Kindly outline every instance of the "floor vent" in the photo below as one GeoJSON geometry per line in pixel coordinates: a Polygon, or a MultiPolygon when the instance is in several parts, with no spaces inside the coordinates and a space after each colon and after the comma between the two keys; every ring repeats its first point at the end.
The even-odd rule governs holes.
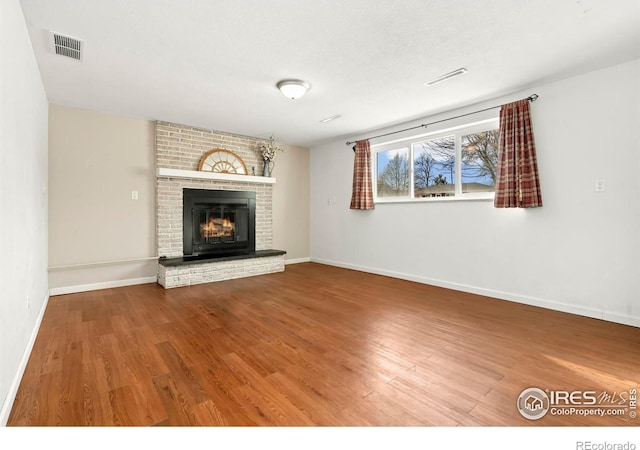
{"type": "Polygon", "coordinates": [[[61,35],[56,33],[52,33],[53,38],[53,42],[55,54],[68,57],[76,60],[81,61],[82,59],[82,46],[83,42],[77,39],[67,36],[61,35]]]}

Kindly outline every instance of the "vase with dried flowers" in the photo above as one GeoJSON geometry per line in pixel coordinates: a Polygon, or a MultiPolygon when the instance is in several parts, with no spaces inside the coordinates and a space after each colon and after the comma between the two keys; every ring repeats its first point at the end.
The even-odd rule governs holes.
{"type": "Polygon", "coordinates": [[[274,162],[277,152],[284,150],[275,142],[275,140],[272,135],[267,141],[262,141],[258,148],[258,152],[264,163],[263,168],[263,176],[270,177],[275,163],[274,162]]]}

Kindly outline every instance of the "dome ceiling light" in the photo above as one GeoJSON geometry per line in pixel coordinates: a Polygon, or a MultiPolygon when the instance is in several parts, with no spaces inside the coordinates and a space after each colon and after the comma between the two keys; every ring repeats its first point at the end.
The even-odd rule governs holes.
{"type": "Polygon", "coordinates": [[[302,97],[311,87],[309,83],[305,81],[301,80],[291,79],[283,80],[277,83],[277,88],[281,91],[283,95],[291,99],[298,99],[302,97]]]}

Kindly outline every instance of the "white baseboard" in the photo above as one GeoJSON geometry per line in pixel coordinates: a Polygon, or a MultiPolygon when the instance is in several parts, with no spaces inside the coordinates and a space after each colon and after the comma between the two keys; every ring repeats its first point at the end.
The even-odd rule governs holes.
{"type": "Polygon", "coordinates": [[[75,293],[112,288],[136,285],[141,284],[154,283],[158,281],[156,276],[151,277],[148,277],[129,279],[87,284],[54,288],[51,288],[49,292],[51,296],[61,295],[75,293]]]}
{"type": "Polygon", "coordinates": [[[290,260],[285,259],[285,265],[303,263],[312,261],[310,257],[305,257],[307,258],[289,259],[290,260]]]}
{"type": "Polygon", "coordinates": [[[640,327],[640,317],[626,316],[605,311],[568,304],[560,302],[495,290],[477,287],[418,276],[397,272],[321,259],[311,258],[311,262],[334,266],[354,270],[406,280],[450,289],[475,294],[553,310],[632,326],[640,327]]]}
{"type": "MultiPolygon", "coordinates": [[[[153,283],[157,283],[157,276],[147,277],[106,282],[69,286],[51,288],[49,292],[51,296],[63,295],[67,294],[91,291],[112,288],[136,285],[140,284],[153,283]]],[[[302,263],[311,261],[310,257],[286,260],[284,261],[285,265],[302,263]]]]}
{"type": "Polygon", "coordinates": [[[5,401],[0,412],[0,426],[5,427],[8,421],[18,390],[33,348],[50,297],[49,293],[45,293],[45,297],[41,309],[38,314],[35,325],[31,333],[30,337],[11,385],[5,401]]]}

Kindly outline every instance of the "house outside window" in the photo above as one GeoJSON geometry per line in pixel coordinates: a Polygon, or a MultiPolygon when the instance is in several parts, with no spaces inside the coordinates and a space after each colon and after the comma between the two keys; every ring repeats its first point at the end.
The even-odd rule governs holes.
{"type": "Polygon", "coordinates": [[[374,193],[376,203],[384,203],[414,201],[469,200],[493,199],[496,179],[498,142],[498,119],[490,120],[396,141],[372,146],[372,166],[374,173],[374,193]]]}

